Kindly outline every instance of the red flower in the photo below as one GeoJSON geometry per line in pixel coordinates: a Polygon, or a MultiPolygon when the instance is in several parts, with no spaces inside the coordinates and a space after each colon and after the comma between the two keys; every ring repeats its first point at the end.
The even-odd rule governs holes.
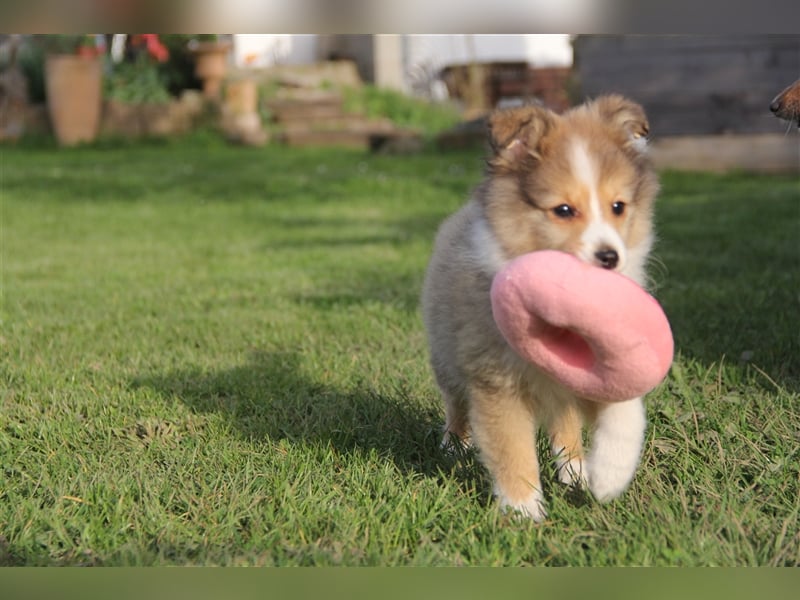
{"type": "Polygon", "coordinates": [[[87,58],[92,58],[98,56],[103,52],[99,49],[97,47],[84,45],[80,45],[77,49],[77,54],[82,57],[87,58]]]}
{"type": "Polygon", "coordinates": [[[138,34],[132,40],[132,44],[137,46],[143,43],[145,44],[148,52],[153,58],[159,62],[165,62],[169,57],[169,50],[160,41],[157,34],[138,34]]]}
{"type": "Polygon", "coordinates": [[[91,58],[99,56],[103,54],[105,50],[105,47],[101,37],[91,34],[83,35],[79,43],[78,43],[76,51],[79,56],[87,58],[91,58]]]}

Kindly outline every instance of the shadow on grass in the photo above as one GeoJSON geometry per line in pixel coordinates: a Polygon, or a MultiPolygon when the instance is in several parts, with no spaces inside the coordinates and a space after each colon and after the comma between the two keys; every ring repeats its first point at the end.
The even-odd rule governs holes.
{"type": "MultiPolygon", "coordinates": [[[[789,177],[720,176],[668,174],[664,179],[665,197],[658,207],[659,244],[656,253],[665,266],[656,270],[657,294],[672,324],[678,353],[710,366],[721,362],[747,370],[752,364],[788,391],[800,391],[800,305],[799,251],[800,217],[796,180],[789,177]]],[[[440,410],[422,402],[400,384],[389,393],[376,391],[367,381],[340,388],[328,385],[309,373],[300,353],[254,353],[246,364],[232,369],[209,372],[190,368],[138,378],[134,384],[153,389],[166,398],[176,398],[198,413],[221,413],[239,434],[251,440],[285,439],[294,443],[330,446],[341,452],[373,451],[393,461],[403,471],[433,476],[453,468],[455,461],[439,449],[441,419],[440,410]]],[[[333,276],[293,300],[314,306],[315,310],[373,302],[392,303],[406,310],[416,310],[422,271],[407,272],[376,264],[375,271],[353,273],[345,282],[333,276]]],[[[425,220],[410,227],[433,238],[434,223],[425,220]]],[[[477,470],[467,467],[467,478],[477,470]]],[[[298,220],[299,229],[308,224],[298,220]]]]}
{"type": "Polygon", "coordinates": [[[354,451],[366,453],[375,452],[391,461],[403,472],[414,472],[434,477],[454,469],[470,471],[471,457],[461,457],[460,463],[440,449],[442,416],[436,408],[424,405],[400,386],[390,395],[378,393],[364,382],[346,390],[318,383],[304,375],[304,367],[299,355],[289,352],[271,354],[255,352],[247,364],[236,368],[209,373],[191,369],[134,379],[133,386],[151,388],[166,398],[176,398],[198,413],[215,413],[223,415],[240,435],[255,442],[287,440],[295,444],[330,447],[344,454],[354,451]]]}
{"type": "Polygon", "coordinates": [[[292,299],[299,304],[310,306],[319,311],[332,310],[340,310],[344,307],[358,309],[372,303],[379,303],[413,315],[419,310],[420,294],[424,273],[408,271],[392,273],[378,264],[373,268],[354,273],[352,269],[332,272],[320,278],[313,290],[294,295],[292,299]]]}

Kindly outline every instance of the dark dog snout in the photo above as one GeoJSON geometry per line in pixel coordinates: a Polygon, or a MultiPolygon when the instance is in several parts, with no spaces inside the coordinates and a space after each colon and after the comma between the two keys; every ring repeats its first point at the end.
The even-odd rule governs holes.
{"type": "Polygon", "coordinates": [[[606,269],[614,269],[617,265],[619,261],[619,256],[616,250],[612,249],[604,249],[596,252],[595,256],[600,266],[606,269]]]}

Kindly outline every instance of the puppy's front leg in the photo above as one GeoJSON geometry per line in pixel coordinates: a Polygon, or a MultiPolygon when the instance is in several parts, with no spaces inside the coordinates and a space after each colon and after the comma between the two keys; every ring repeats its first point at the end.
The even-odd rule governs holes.
{"type": "Polygon", "coordinates": [[[645,410],[641,397],[622,402],[606,404],[598,408],[590,450],[586,462],[589,489],[600,502],[610,501],[620,495],[627,487],[633,478],[640,459],[646,426],[646,417],[645,410]]]}
{"type": "Polygon", "coordinates": [[[490,472],[494,482],[494,491],[502,508],[516,511],[538,522],[546,518],[535,441],[536,426],[530,408],[512,393],[506,392],[471,391],[470,420],[474,442],[479,450],[481,460],[490,472]]]}
{"type": "Polygon", "coordinates": [[[582,443],[582,436],[583,420],[577,406],[565,399],[554,402],[554,409],[551,413],[548,427],[552,454],[556,463],[558,477],[561,482],[570,485],[581,487],[585,486],[586,476],[584,469],[584,453],[582,443]]]}

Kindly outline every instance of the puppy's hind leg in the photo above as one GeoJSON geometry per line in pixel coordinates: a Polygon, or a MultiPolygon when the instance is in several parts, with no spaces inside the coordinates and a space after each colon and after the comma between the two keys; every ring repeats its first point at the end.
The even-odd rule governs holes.
{"type": "Polygon", "coordinates": [[[456,447],[469,448],[472,446],[468,415],[465,399],[441,390],[445,408],[445,420],[444,433],[441,445],[442,448],[448,451],[453,451],[456,447]]]}

